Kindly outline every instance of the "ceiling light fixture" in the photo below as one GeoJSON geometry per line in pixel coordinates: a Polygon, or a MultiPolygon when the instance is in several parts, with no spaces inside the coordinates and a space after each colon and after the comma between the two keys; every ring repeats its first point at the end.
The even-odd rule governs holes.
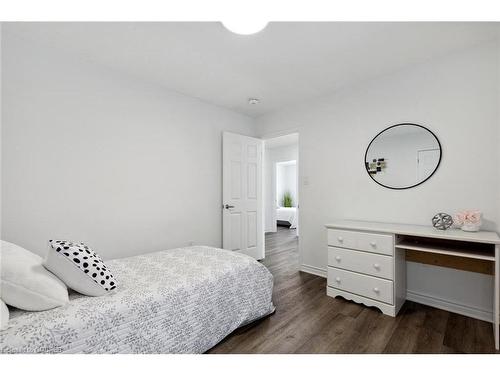
{"type": "Polygon", "coordinates": [[[225,28],[234,33],[242,35],[249,35],[257,33],[263,30],[267,26],[268,22],[266,21],[252,20],[244,19],[242,20],[223,21],[222,24],[225,28]]]}
{"type": "Polygon", "coordinates": [[[251,105],[255,105],[259,104],[260,100],[256,98],[250,98],[249,97],[248,102],[251,105]]]}

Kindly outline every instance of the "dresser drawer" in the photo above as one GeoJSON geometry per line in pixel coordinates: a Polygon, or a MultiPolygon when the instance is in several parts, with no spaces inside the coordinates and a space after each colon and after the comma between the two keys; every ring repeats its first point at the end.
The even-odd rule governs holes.
{"type": "Polygon", "coordinates": [[[391,235],[382,234],[366,233],[358,232],[357,243],[356,249],[376,253],[389,255],[393,255],[394,249],[393,236],[391,235]]]}
{"type": "Polygon", "coordinates": [[[352,231],[333,229],[328,229],[328,245],[331,246],[360,250],[375,253],[389,255],[393,255],[394,250],[393,237],[392,235],[352,231]]]}
{"type": "Polygon", "coordinates": [[[365,297],[384,302],[393,305],[393,282],[391,281],[371,276],[364,275],[332,267],[328,267],[328,286],[346,291],[365,297]]]}
{"type": "Polygon", "coordinates": [[[390,256],[374,254],[360,251],[344,249],[335,247],[328,247],[328,265],[331,266],[365,274],[371,275],[388,279],[393,280],[393,257],[390,256]]]}
{"type": "Polygon", "coordinates": [[[328,229],[328,245],[331,246],[341,247],[348,248],[356,248],[357,238],[357,232],[352,231],[348,231],[333,229],[328,229]]]}

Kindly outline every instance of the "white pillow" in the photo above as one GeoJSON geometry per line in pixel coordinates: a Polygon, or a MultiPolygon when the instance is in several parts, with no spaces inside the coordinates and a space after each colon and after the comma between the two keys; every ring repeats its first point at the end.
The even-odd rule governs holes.
{"type": "Polygon", "coordinates": [[[9,318],[9,311],[5,303],[0,299],[0,330],[4,330],[7,327],[9,318]]]}
{"type": "Polygon", "coordinates": [[[67,289],[63,282],[43,267],[41,257],[19,246],[2,240],[1,243],[1,267],[0,272],[1,276],[0,291],[1,299],[7,304],[20,309],[32,311],[40,311],[54,308],[65,305],[69,301],[67,289]]]}
{"type": "Polygon", "coordinates": [[[68,287],[82,294],[90,296],[101,296],[116,288],[116,282],[112,274],[97,253],[96,253],[84,243],[79,243],[63,240],[49,240],[49,250],[45,259],[44,266],[65,282],[68,287]]]}

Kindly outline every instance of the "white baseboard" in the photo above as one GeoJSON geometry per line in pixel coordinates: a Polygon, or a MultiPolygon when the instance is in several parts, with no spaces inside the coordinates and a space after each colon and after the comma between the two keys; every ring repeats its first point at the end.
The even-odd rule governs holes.
{"type": "Polygon", "coordinates": [[[461,304],[455,301],[449,300],[445,300],[441,298],[430,295],[423,294],[418,292],[407,290],[407,300],[419,303],[451,312],[470,317],[489,322],[492,322],[492,317],[493,315],[491,310],[484,310],[473,306],[469,306],[461,304]]]}
{"type": "Polygon", "coordinates": [[[325,269],[309,265],[303,264],[300,267],[300,271],[318,276],[325,278],[327,278],[327,272],[325,269]]]}
{"type": "MultiPolygon", "coordinates": [[[[413,291],[407,290],[407,300],[419,303],[444,310],[481,320],[489,322],[492,322],[492,310],[485,310],[472,306],[464,305],[455,301],[447,300],[434,296],[413,291]]],[[[327,278],[327,272],[325,269],[309,265],[303,264],[300,267],[300,271],[327,278]]]]}

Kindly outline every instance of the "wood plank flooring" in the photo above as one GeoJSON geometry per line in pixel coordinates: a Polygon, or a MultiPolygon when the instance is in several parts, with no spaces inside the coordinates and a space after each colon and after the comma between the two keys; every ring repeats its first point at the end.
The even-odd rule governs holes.
{"type": "Polygon", "coordinates": [[[492,328],[490,323],[463,316],[411,302],[406,302],[398,316],[394,318],[381,314],[378,309],[365,307],[343,299],[339,297],[333,298],[326,296],[326,279],[299,271],[297,239],[294,230],[279,228],[278,233],[266,234],[266,257],[263,262],[274,276],[274,289],[273,300],[277,310],[274,314],[250,325],[237,330],[207,353],[495,353],[492,328]]]}

